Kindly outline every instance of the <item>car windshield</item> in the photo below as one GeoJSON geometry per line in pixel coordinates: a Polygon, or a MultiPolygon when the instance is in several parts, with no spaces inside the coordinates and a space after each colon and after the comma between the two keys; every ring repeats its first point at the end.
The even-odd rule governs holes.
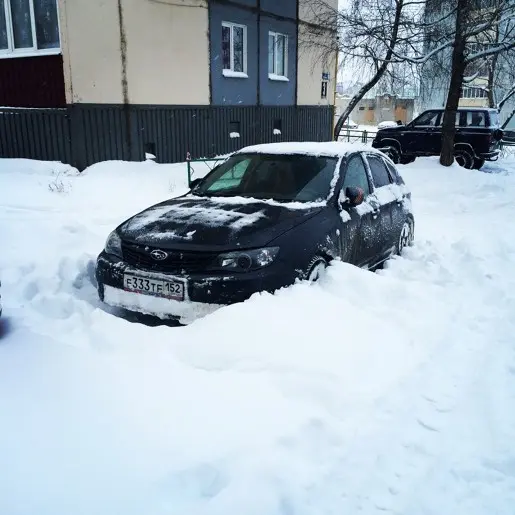
{"type": "Polygon", "coordinates": [[[337,157],[326,157],[303,155],[276,155],[260,154],[239,154],[231,157],[212,172],[193,190],[193,194],[201,196],[220,196],[227,197],[238,196],[262,199],[270,199],[286,202],[290,201],[311,202],[326,200],[329,196],[337,162],[337,157]]]}

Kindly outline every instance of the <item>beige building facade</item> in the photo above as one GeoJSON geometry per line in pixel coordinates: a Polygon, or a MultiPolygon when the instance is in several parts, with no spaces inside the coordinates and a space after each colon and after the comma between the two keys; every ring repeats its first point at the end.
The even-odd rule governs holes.
{"type": "MultiPolygon", "coordinates": [[[[121,103],[171,105],[208,105],[210,101],[210,35],[209,2],[201,0],[58,0],[63,65],[67,103],[117,104],[121,103]]],[[[319,46],[302,44],[303,35],[314,21],[307,6],[310,0],[300,0],[298,24],[297,81],[296,103],[300,105],[330,105],[334,104],[336,53],[328,53],[322,36],[319,46]],[[324,92],[322,82],[327,82],[324,92]]],[[[337,9],[337,1],[333,0],[333,7],[337,9]]]]}
{"type": "MultiPolygon", "coordinates": [[[[26,0],[0,3],[0,107],[0,131],[9,135],[6,154],[12,157],[62,160],[81,167],[106,159],[140,160],[150,153],[163,162],[183,161],[187,156],[204,157],[228,153],[250,144],[283,141],[316,141],[332,139],[336,62],[336,41],[336,31],[316,25],[308,0],[26,0]],[[28,135],[22,142],[18,134],[28,135]]],[[[337,10],[337,0],[330,0],[332,9],[337,10]]]]}

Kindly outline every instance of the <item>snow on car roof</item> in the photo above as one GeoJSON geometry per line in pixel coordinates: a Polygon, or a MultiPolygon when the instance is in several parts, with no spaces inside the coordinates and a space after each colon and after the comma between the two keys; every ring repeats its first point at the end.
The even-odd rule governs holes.
{"type": "Polygon", "coordinates": [[[264,144],[245,147],[236,153],[256,153],[279,154],[297,154],[317,156],[321,156],[342,157],[350,153],[359,151],[376,152],[373,148],[360,144],[330,141],[331,142],[287,142],[264,144]]]}

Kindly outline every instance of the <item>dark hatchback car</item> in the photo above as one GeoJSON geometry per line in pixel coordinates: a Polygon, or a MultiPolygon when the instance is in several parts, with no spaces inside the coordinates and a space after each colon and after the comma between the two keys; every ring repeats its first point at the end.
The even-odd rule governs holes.
{"type": "Polygon", "coordinates": [[[108,304],[134,311],[187,322],[220,306],[243,301],[256,292],[273,291],[292,284],[298,279],[316,280],[328,263],[337,258],[361,267],[373,269],[413,241],[414,220],[411,210],[411,195],[393,163],[381,153],[372,149],[336,143],[280,143],[246,148],[234,154],[202,179],[194,182],[190,193],[155,205],[124,222],[109,236],[104,250],[98,258],[96,273],[100,298],[108,304]]]}
{"type": "MultiPolygon", "coordinates": [[[[503,132],[500,127],[498,110],[485,108],[460,108],[456,115],[455,158],[458,164],[468,169],[478,169],[482,167],[486,160],[492,161],[497,159],[500,153],[500,142],[503,137],[503,132]]],[[[372,144],[374,148],[380,149],[396,163],[406,164],[415,160],[416,157],[439,155],[441,151],[442,135],[443,109],[432,109],[424,112],[414,120],[406,125],[386,128],[379,130],[372,144]]]]}

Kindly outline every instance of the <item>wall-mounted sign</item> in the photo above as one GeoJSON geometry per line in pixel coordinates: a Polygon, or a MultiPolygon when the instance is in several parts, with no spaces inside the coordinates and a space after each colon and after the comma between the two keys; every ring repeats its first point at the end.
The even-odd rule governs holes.
{"type": "Polygon", "coordinates": [[[321,97],[322,99],[326,99],[327,97],[327,81],[323,81],[322,84],[321,93],[321,97]]]}
{"type": "Polygon", "coordinates": [[[330,74],[328,73],[322,73],[322,81],[329,81],[330,79],[330,74]]]}

